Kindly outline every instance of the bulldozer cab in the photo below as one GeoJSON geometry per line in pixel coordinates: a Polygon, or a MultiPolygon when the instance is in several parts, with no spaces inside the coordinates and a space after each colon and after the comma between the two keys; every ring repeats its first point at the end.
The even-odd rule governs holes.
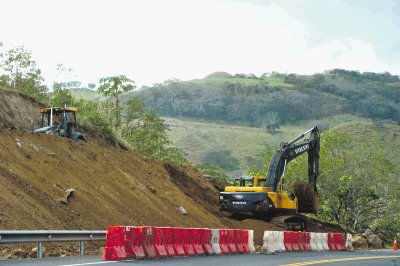
{"type": "Polygon", "coordinates": [[[38,129],[34,130],[34,133],[41,133],[57,135],[75,140],[84,140],[84,136],[79,131],[77,120],[76,116],[77,108],[64,106],[65,107],[56,107],[52,106],[47,108],[42,108],[38,111],[41,113],[41,116],[38,129]]]}

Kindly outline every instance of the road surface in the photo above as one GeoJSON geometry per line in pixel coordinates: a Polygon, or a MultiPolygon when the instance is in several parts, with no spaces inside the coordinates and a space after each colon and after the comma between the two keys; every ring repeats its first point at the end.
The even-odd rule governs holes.
{"type": "Polygon", "coordinates": [[[117,261],[103,261],[97,256],[67,257],[48,258],[38,259],[28,259],[0,261],[0,265],[8,265],[12,266],[16,265],[51,266],[93,266],[97,265],[102,266],[129,266],[144,265],[148,266],[161,265],[178,265],[211,266],[215,265],[222,266],[258,266],[279,265],[292,266],[315,265],[327,265],[331,266],[342,265],[369,265],[367,266],[377,265],[400,266],[400,252],[388,250],[378,250],[376,251],[335,252],[322,252],[282,253],[274,255],[252,254],[214,256],[188,257],[183,257],[152,260],[132,260],[116,262],[117,261]]]}

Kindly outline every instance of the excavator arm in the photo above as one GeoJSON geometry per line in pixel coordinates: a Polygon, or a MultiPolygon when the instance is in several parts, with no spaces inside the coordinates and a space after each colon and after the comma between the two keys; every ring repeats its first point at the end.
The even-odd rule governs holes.
{"type": "Polygon", "coordinates": [[[319,174],[319,161],[320,139],[320,134],[319,129],[315,126],[287,143],[282,143],[280,148],[274,155],[270,163],[266,179],[266,187],[269,187],[271,191],[276,192],[278,191],[279,182],[284,183],[284,177],[287,164],[292,160],[306,152],[308,153],[308,168],[309,184],[314,188],[314,193],[318,194],[316,186],[317,178],[319,174]],[[296,143],[308,133],[310,133],[310,139],[299,143],[296,143]]]}

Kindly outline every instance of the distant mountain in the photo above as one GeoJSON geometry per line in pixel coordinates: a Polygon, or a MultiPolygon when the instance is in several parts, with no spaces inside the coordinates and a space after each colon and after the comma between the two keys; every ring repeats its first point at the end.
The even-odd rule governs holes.
{"type": "Polygon", "coordinates": [[[272,116],[278,121],[276,125],[314,119],[343,114],[349,114],[365,118],[377,120],[392,120],[400,123],[400,77],[385,73],[377,73],[350,71],[339,69],[335,69],[322,74],[306,75],[271,73],[257,77],[252,74],[239,74],[233,75],[223,72],[216,72],[203,79],[184,81],[171,80],[162,84],[158,84],[152,87],[144,87],[138,91],[120,96],[123,102],[133,96],[137,96],[143,99],[147,105],[155,110],[159,115],[178,118],[186,118],[228,123],[256,127],[264,126],[272,116]]]}

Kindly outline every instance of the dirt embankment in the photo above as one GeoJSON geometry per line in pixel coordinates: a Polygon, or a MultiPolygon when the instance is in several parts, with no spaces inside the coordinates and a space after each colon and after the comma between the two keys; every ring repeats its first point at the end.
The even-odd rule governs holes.
{"type": "Polygon", "coordinates": [[[182,191],[176,184],[162,163],[143,158],[133,153],[112,147],[102,146],[89,142],[74,142],[67,139],[54,136],[8,131],[0,131],[0,180],[1,184],[0,203],[0,224],[3,229],[103,229],[112,224],[191,226],[223,227],[221,220],[182,191]],[[67,205],[58,200],[65,196],[65,190],[75,188],[74,196],[69,200],[67,205]],[[184,217],[177,209],[182,206],[190,213],[184,217]]]}
{"type": "Polygon", "coordinates": [[[0,90],[0,128],[7,128],[14,129],[22,131],[32,131],[33,127],[38,126],[39,116],[39,109],[42,105],[38,101],[31,97],[25,95],[21,95],[14,92],[11,92],[0,90]]]}

